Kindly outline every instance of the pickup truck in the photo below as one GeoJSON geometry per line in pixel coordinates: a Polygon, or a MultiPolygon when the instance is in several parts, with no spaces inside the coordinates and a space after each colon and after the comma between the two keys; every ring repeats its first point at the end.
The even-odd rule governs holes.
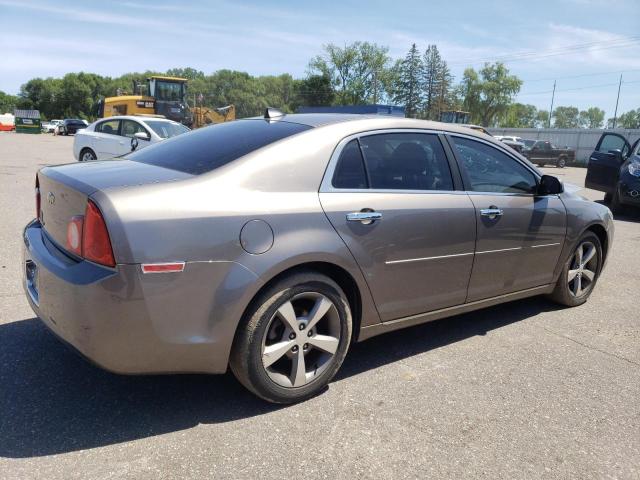
{"type": "Polygon", "coordinates": [[[551,144],[551,142],[542,140],[539,140],[534,143],[532,147],[523,151],[523,155],[529,159],[533,163],[541,167],[542,167],[548,164],[553,164],[560,168],[564,168],[569,162],[573,162],[575,159],[575,150],[567,148],[559,148],[551,144]]]}

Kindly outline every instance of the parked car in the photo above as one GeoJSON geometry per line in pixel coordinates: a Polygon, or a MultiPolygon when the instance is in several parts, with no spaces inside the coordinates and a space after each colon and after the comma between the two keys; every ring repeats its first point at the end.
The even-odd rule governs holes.
{"type": "Polygon", "coordinates": [[[640,207],[640,139],[631,145],[627,139],[616,133],[604,133],[599,140],[594,151],[590,156],[585,183],[585,187],[605,192],[605,201],[611,204],[612,211],[620,211],[626,206],[633,206],[640,207]]]}
{"type": "Polygon", "coordinates": [[[564,168],[567,164],[567,163],[575,161],[575,150],[567,148],[560,148],[555,146],[549,141],[539,140],[534,143],[532,147],[523,151],[524,156],[528,158],[533,163],[541,167],[542,167],[548,164],[553,164],[559,168],[564,168]]]}
{"type": "Polygon", "coordinates": [[[75,135],[78,131],[87,127],[83,120],[77,119],[65,119],[54,128],[54,135],[65,135],[65,136],[73,134],[75,135]]]}
{"type": "Polygon", "coordinates": [[[509,146],[513,149],[520,153],[523,151],[525,146],[520,137],[512,136],[495,136],[495,138],[501,141],[509,146]]]}
{"type": "Polygon", "coordinates": [[[59,120],[55,119],[54,120],[42,122],[41,127],[42,132],[47,133],[54,133],[55,130],[57,126],[63,122],[63,120],[59,120]]]}
{"type": "Polygon", "coordinates": [[[141,149],[152,144],[160,142],[166,139],[188,132],[188,128],[177,122],[163,118],[135,116],[116,116],[98,120],[83,130],[74,138],[74,156],[78,161],[99,160],[121,156],[136,149],[141,149]]]}
{"type": "Polygon", "coordinates": [[[524,297],[546,294],[565,306],[584,304],[594,289],[614,237],[611,210],[566,191],[558,178],[541,174],[531,163],[493,138],[456,125],[394,117],[324,114],[288,115],[269,109],[264,117],[224,123],[186,133],[111,161],[45,167],[36,174],[36,218],[24,229],[24,287],[30,305],[47,327],[98,365],[118,373],[225,372],[229,367],[245,387],[268,401],[289,404],[319,393],[339,369],[351,344],[382,333],[524,297]]]}

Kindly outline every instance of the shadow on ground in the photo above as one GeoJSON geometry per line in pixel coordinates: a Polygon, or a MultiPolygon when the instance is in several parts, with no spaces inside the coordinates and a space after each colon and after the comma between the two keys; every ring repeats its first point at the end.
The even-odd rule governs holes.
{"type": "MultiPolygon", "coordinates": [[[[111,374],[91,365],[62,344],[35,318],[0,325],[0,457],[19,458],[50,455],[120,443],[190,428],[200,423],[218,423],[265,414],[280,408],[263,402],[244,390],[230,374],[218,376],[197,375],[141,376],[122,376],[111,374]]],[[[336,380],[342,380],[392,362],[475,336],[557,307],[542,298],[532,298],[384,335],[353,346],[336,380]]]]}

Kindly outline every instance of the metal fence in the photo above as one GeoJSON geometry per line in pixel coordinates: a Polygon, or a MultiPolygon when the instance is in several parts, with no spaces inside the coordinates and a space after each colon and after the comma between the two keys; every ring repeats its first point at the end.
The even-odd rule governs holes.
{"type": "MultiPolygon", "coordinates": [[[[590,155],[593,151],[600,137],[605,130],[601,129],[546,129],[524,128],[489,128],[488,130],[494,135],[503,135],[518,136],[526,139],[551,141],[555,145],[559,147],[567,147],[576,150],[576,163],[586,165],[590,155]]],[[[614,129],[606,132],[615,132],[627,138],[631,144],[640,137],[640,129],[614,129]]]]}

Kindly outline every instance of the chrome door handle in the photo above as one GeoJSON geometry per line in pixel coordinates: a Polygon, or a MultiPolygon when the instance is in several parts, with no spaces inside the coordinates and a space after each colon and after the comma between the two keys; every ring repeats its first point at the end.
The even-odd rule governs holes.
{"type": "Polygon", "coordinates": [[[492,207],[485,209],[481,209],[480,212],[481,216],[484,216],[489,218],[490,219],[494,219],[499,216],[503,216],[503,210],[494,206],[490,206],[492,207]]]}
{"type": "Polygon", "coordinates": [[[358,221],[364,224],[370,224],[377,220],[382,219],[382,213],[373,211],[364,211],[359,212],[355,212],[349,213],[346,216],[347,221],[358,221]]]}

